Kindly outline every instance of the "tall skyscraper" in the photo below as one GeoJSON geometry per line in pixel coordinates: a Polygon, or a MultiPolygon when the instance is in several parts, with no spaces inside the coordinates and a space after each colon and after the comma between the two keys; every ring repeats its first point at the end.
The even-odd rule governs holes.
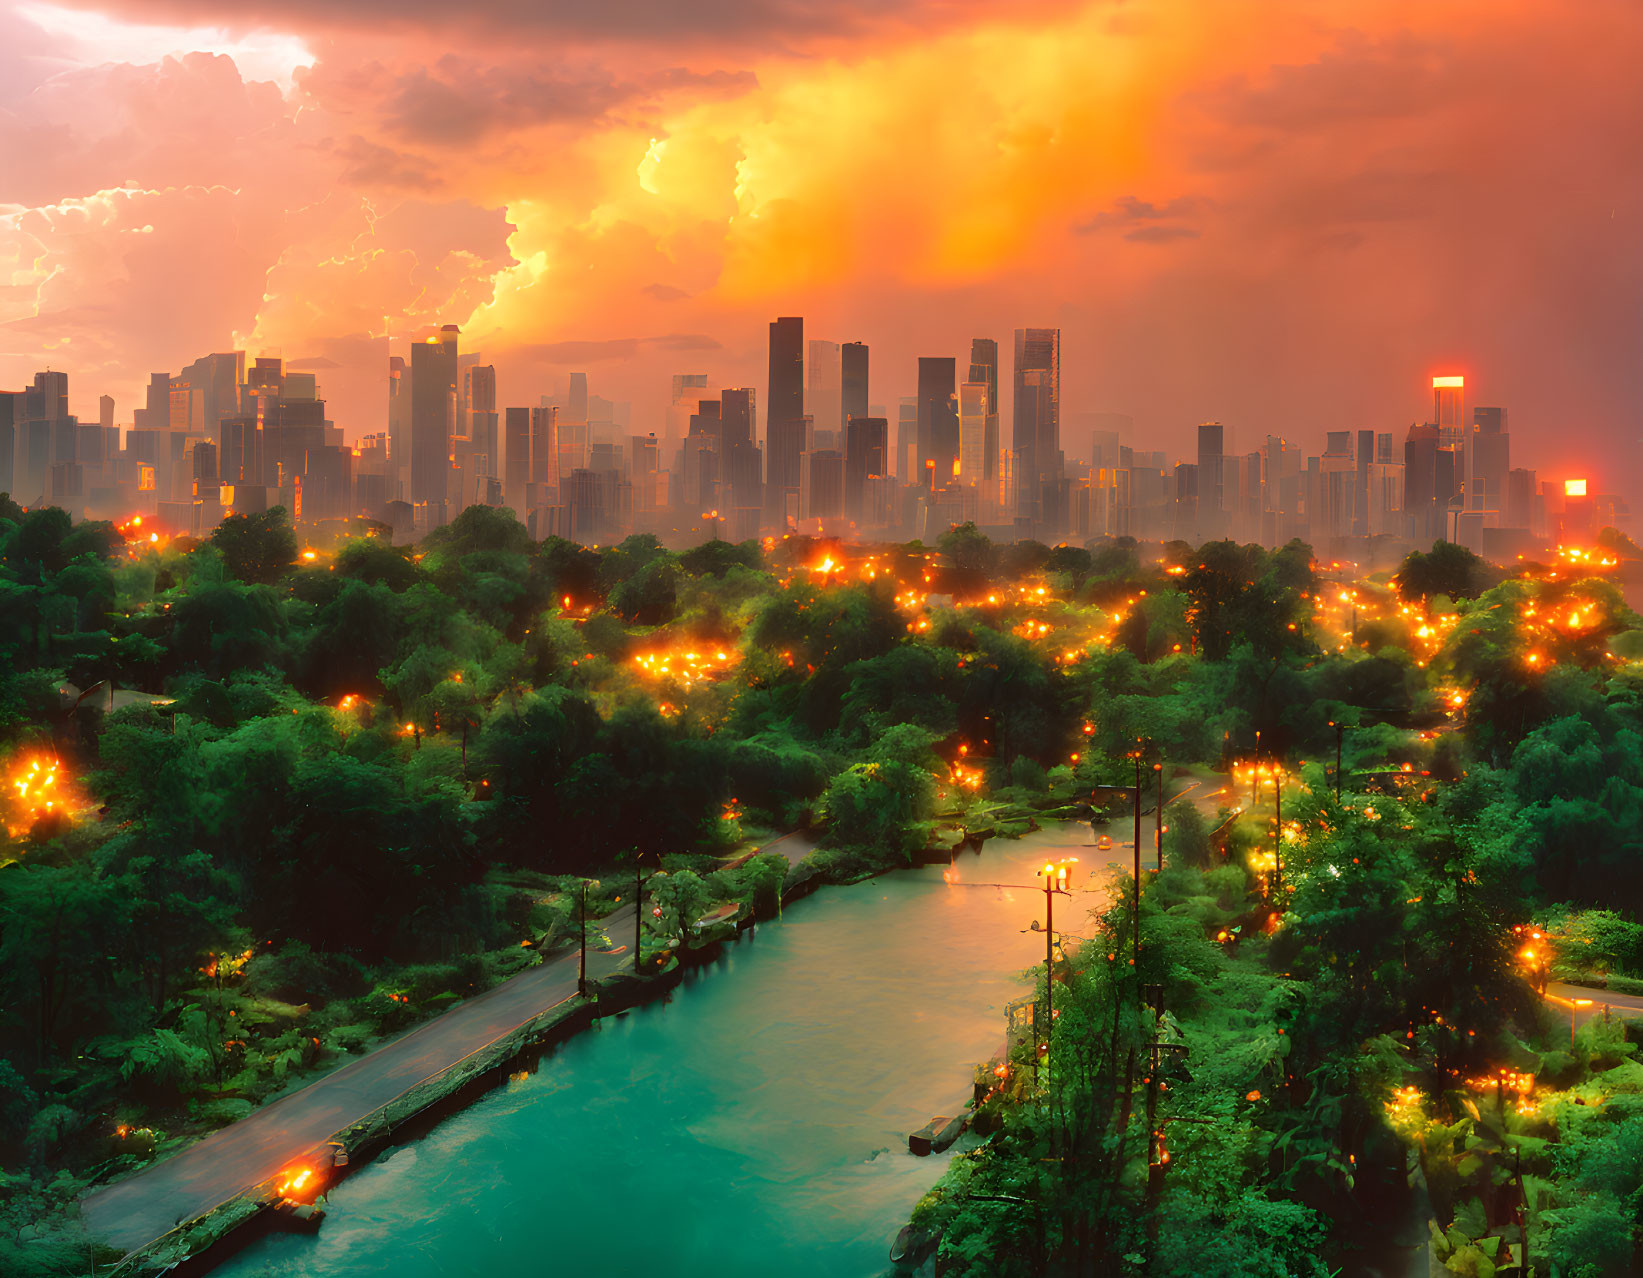
{"type": "Polygon", "coordinates": [[[790,497],[796,498],[800,487],[800,457],[807,443],[804,407],[804,342],[802,317],[780,317],[769,325],[769,365],[766,437],[766,481],[765,504],[779,528],[789,513],[790,497]]]}
{"type": "Polygon", "coordinates": [[[917,446],[919,413],[917,396],[903,396],[898,401],[898,410],[896,444],[896,475],[903,485],[918,483],[922,477],[915,471],[921,471],[922,467],[918,465],[917,446]]]}
{"type": "Polygon", "coordinates": [[[808,344],[807,394],[805,412],[812,417],[813,429],[823,435],[816,447],[833,447],[843,423],[841,348],[837,343],[813,339],[808,344]]]}
{"type": "Polygon", "coordinates": [[[504,476],[504,496],[507,504],[523,523],[528,517],[528,486],[531,482],[531,409],[527,407],[509,407],[505,410],[504,431],[505,463],[504,476]]]}
{"type": "Polygon", "coordinates": [[[485,459],[480,475],[495,476],[501,473],[497,434],[498,420],[496,405],[496,374],[494,365],[475,365],[463,369],[464,395],[469,420],[463,423],[474,454],[485,459]]]}
{"type": "Polygon", "coordinates": [[[841,349],[841,380],[843,417],[845,422],[855,417],[869,416],[869,349],[865,343],[844,343],[841,349]]]}
{"type": "Polygon", "coordinates": [[[982,489],[984,501],[992,498],[990,481],[985,478],[985,447],[988,417],[992,414],[985,381],[968,381],[959,386],[959,479],[964,485],[982,489]]]}
{"type": "Polygon", "coordinates": [[[458,348],[459,328],[449,323],[435,336],[413,344],[411,352],[411,388],[409,496],[419,526],[431,529],[446,523],[444,508],[450,463],[450,446],[457,391],[458,348]]]}
{"type": "Polygon", "coordinates": [[[999,437],[998,348],[996,340],[983,338],[973,338],[967,382],[985,384],[988,409],[983,433],[981,478],[986,482],[996,481],[998,476],[1000,441],[999,437]]]}
{"type": "Polygon", "coordinates": [[[1463,445],[1467,426],[1464,413],[1465,381],[1463,376],[1446,375],[1432,377],[1434,404],[1433,422],[1438,427],[1438,447],[1456,448],[1463,445]]]}
{"type": "Polygon", "coordinates": [[[1059,371],[1060,355],[1060,329],[1030,328],[1014,330],[1014,416],[1012,434],[1017,494],[1017,516],[1039,524],[1045,523],[1044,492],[1047,485],[1058,484],[1061,474],[1059,425],[1060,419],[1059,371]]]}
{"type": "Polygon", "coordinates": [[[888,422],[884,417],[852,416],[846,425],[844,488],[845,513],[847,517],[859,520],[862,516],[863,494],[868,477],[888,475],[888,422]]]}
{"type": "Polygon", "coordinates": [[[920,357],[918,361],[917,427],[918,455],[918,482],[924,485],[927,475],[932,474],[935,489],[943,488],[953,478],[958,460],[958,420],[956,396],[956,360],[951,357],[920,357]]]}
{"type": "Polygon", "coordinates": [[[1223,487],[1222,464],[1224,453],[1224,428],[1220,422],[1204,422],[1197,427],[1197,528],[1201,536],[1215,537],[1222,534],[1223,487]]]}
{"type": "Polygon", "coordinates": [[[1473,410],[1471,443],[1476,461],[1468,460],[1468,479],[1475,486],[1476,504],[1469,500],[1466,508],[1504,514],[1506,507],[1508,477],[1510,472],[1510,437],[1507,427],[1507,412],[1505,408],[1479,406],[1473,410]]]}

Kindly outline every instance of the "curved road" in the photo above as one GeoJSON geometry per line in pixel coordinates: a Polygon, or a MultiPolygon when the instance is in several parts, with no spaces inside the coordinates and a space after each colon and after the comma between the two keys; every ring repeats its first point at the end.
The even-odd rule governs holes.
{"type": "MultiPolygon", "coordinates": [[[[90,1231],[130,1253],[267,1179],[325,1144],[332,1136],[418,1084],[509,1033],[527,1021],[577,993],[578,954],[575,950],[517,975],[309,1084],[276,1100],[156,1164],[88,1195],[81,1204],[90,1231]]],[[[588,953],[589,978],[603,978],[629,962],[624,944],[609,953],[588,953]]],[[[815,846],[801,834],[789,834],[759,850],[782,852],[795,865],[815,846]]],[[[606,932],[616,941],[633,925],[631,902],[602,920],[606,932]]]]}

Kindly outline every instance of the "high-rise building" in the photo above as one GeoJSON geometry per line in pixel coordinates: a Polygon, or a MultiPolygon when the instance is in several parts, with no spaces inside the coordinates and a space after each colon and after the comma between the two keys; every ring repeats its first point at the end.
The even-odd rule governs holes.
{"type": "Polygon", "coordinates": [[[522,522],[528,518],[527,488],[532,481],[531,464],[531,415],[533,410],[527,407],[507,407],[504,416],[504,445],[505,449],[504,500],[522,522]]]}
{"type": "Polygon", "coordinates": [[[1471,446],[1476,458],[1468,460],[1468,476],[1476,494],[1476,501],[1468,500],[1467,509],[1503,514],[1506,506],[1508,475],[1510,471],[1510,436],[1507,429],[1507,409],[1479,406],[1473,410],[1471,446]]]}
{"type": "Polygon", "coordinates": [[[464,424],[474,456],[482,460],[478,474],[495,477],[501,473],[498,445],[498,416],[496,404],[496,373],[494,365],[473,365],[463,369],[463,396],[468,417],[464,424]]]}
{"type": "Polygon", "coordinates": [[[1059,367],[1060,363],[1060,329],[1028,328],[1014,330],[1014,416],[1012,426],[1012,447],[1016,484],[1017,517],[1035,525],[1045,523],[1044,487],[1058,483],[1061,476],[1059,367]]]}
{"type": "Polygon", "coordinates": [[[445,507],[457,387],[459,328],[447,323],[438,334],[411,346],[411,388],[409,496],[419,528],[437,528],[446,522],[445,507]]]}
{"type": "Polygon", "coordinates": [[[558,407],[531,408],[530,429],[531,482],[538,487],[537,505],[549,504],[547,498],[561,488],[564,471],[562,463],[559,412],[558,407]]]}
{"type": "Polygon", "coordinates": [[[574,423],[584,423],[590,420],[587,376],[585,372],[574,372],[570,374],[569,391],[565,415],[568,421],[574,423]]]}
{"type": "Polygon", "coordinates": [[[1433,422],[1438,430],[1438,447],[1459,448],[1464,446],[1467,425],[1464,412],[1465,381],[1463,376],[1447,375],[1432,377],[1434,404],[1433,422]]]}
{"type": "Polygon", "coordinates": [[[986,387],[987,415],[983,425],[981,479],[995,491],[998,474],[1000,441],[999,436],[998,348],[996,339],[973,338],[967,381],[971,383],[983,383],[986,387]]]}
{"type": "Polygon", "coordinates": [[[951,357],[920,357],[918,361],[917,428],[919,482],[922,486],[932,476],[935,489],[943,488],[955,475],[958,464],[959,433],[956,394],[956,360],[951,357]]]}
{"type": "Polygon", "coordinates": [[[756,392],[754,388],[730,388],[721,393],[720,429],[722,450],[720,465],[722,503],[727,489],[730,509],[755,510],[762,506],[761,455],[754,441],[756,415],[756,392]]]}
{"type": "Polygon", "coordinates": [[[1220,422],[1204,422],[1197,426],[1197,516],[1196,527],[1201,537],[1213,537],[1223,535],[1223,488],[1222,463],[1224,452],[1224,428],[1220,422]]]}
{"type": "Polygon", "coordinates": [[[958,477],[964,485],[982,489],[984,502],[994,500],[990,481],[986,478],[985,453],[988,420],[992,408],[985,381],[968,381],[959,386],[959,458],[958,477]]]}
{"type": "Polygon", "coordinates": [[[813,428],[821,437],[816,447],[832,447],[843,424],[841,348],[838,343],[813,339],[808,342],[806,413],[812,417],[813,428]]]}
{"type": "Polygon", "coordinates": [[[852,418],[869,416],[869,347],[864,343],[844,343],[841,349],[841,383],[843,420],[847,422],[852,418]]]}
{"type": "Polygon", "coordinates": [[[896,445],[896,475],[903,485],[915,484],[921,477],[914,472],[923,469],[917,465],[918,407],[919,402],[917,396],[905,396],[898,399],[898,411],[896,445]]]}
{"type": "Polygon", "coordinates": [[[844,485],[844,512],[847,517],[858,520],[863,519],[863,499],[869,477],[888,475],[888,422],[884,417],[852,416],[846,426],[844,485]]]}
{"type": "Polygon", "coordinates": [[[778,527],[785,523],[791,499],[796,501],[800,486],[800,457],[806,447],[806,427],[804,419],[803,317],[780,317],[769,326],[769,365],[766,440],[766,476],[765,503],[778,527]]]}

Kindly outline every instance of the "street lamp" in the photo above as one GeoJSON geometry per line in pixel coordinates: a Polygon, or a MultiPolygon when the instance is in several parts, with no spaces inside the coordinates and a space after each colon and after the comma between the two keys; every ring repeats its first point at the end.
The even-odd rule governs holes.
{"type": "Polygon", "coordinates": [[[660,854],[640,852],[636,848],[635,853],[634,933],[634,971],[637,976],[641,971],[642,907],[642,893],[641,862],[644,855],[652,855],[656,857],[660,872],[660,854]]]}
{"type": "Polygon", "coordinates": [[[1163,766],[1161,761],[1154,764],[1154,770],[1157,775],[1157,802],[1155,812],[1155,854],[1158,873],[1163,870],[1162,852],[1162,820],[1164,809],[1164,787],[1163,766]]]}
{"type": "Polygon", "coordinates": [[[1275,803],[1275,819],[1274,874],[1275,900],[1282,887],[1281,843],[1283,834],[1281,800],[1282,778],[1282,770],[1280,765],[1274,764],[1272,771],[1274,781],[1275,803]]]}
{"type": "Polygon", "coordinates": [[[1053,896],[1058,893],[1068,895],[1069,865],[1079,858],[1071,857],[1059,862],[1046,863],[1037,873],[1042,880],[1046,899],[1046,920],[1045,925],[1046,949],[1046,1015],[1045,1046],[1047,1050],[1053,1034],[1053,959],[1054,955],[1053,896]]]}
{"type": "Polygon", "coordinates": [[[1337,737],[1337,763],[1335,773],[1335,789],[1337,801],[1340,802],[1341,792],[1343,747],[1345,724],[1335,721],[1329,721],[1329,725],[1335,729],[1337,737]]]}

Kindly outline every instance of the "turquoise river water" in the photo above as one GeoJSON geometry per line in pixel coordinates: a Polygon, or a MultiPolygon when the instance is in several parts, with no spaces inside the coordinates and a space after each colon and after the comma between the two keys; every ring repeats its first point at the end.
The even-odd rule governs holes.
{"type": "MultiPolygon", "coordinates": [[[[856,1278],[885,1273],[889,1246],[914,1203],[942,1173],[947,1157],[913,1158],[905,1137],[935,1113],[950,1113],[969,1087],[973,1066],[1003,1043],[1003,1004],[1026,991],[1025,969],[1043,957],[1042,936],[1022,930],[1043,914],[1042,892],[956,884],[1035,884],[1034,871],[1055,848],[1082,856],[1078,886],[1099,886],[1109,856],[1091,848],[1089,827],[1069,827],[960,857],[949,884],[944,866],[903,871],[850,887],[826,887],[727,948],[723,958],[693,973],[667,1000],[608,1020],[545,1055],[538,1065],[344,1180],[329,1196],[327,1218],[316,1236],[269,1235],[219,1266],[222,1278],[388,1274],[403,1277],[546,1274],[720,1278],[770,1274],[856,1278]]],[[[1058,924],[1085,934],[1092,896],[1057,903],[1058,924]]]]}

